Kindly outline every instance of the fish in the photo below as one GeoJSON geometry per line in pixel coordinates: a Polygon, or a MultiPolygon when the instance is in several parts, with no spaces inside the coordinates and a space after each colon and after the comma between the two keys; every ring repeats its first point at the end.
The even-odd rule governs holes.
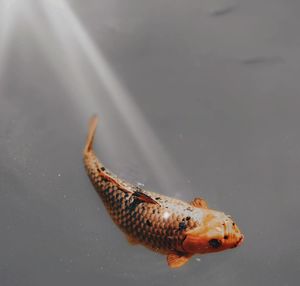
{"type": "Polygon", "coordinates": [[[140,185],[132,184],[118,177],[109,170],[104,167],[97,157],[93,149],[93,143],[99,116],[94,115],[90,120],[86,142],[83,151],[83,159],[86,171],[90,180],[103,202],[105,207],[113,221],[121,230],[127,238],[129,243],[133,245],[140,244],[153,251],[166,255],[169,268],[178,268],[184,265],[190,260],[193,255],[218,252],[234,248],[242,244],[244,236],[231,216],[227,215],[223,212],[215,210],[209,208],[207,202],[202,198],[198,197],[189,202],[181,200],[146,190],[140,185]]]}

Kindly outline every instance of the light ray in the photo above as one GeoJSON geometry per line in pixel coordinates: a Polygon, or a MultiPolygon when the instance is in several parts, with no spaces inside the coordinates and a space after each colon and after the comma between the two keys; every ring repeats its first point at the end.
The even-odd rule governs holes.
{"type": "Polygon", "coordinates": [[[8,60],[8,53],[11,43],[14,32],[14,28],[16,24],[17,20],[18,12],[19,7],[16,0],[0,0],[0,79],[2,78],[2,74],[4,69],[5,69],[7,58],[8,60]]]}
{"type": "MultiPolygon", "coordinates": [[[[130,95],[127,89],[122,85],[120,83],[106,59],[100,48],[96,46],[87,32],[77,17],[66,2],[62,0],[60,1],[61,11],[64,15],[65,20],[76,39],[83,52],[99,79],[105,87],[108,92],[110,97],[114,103],[126,123],[128,128],[131,132],[154,172],[162,188],[166,190],[171,188],[173,192],[178,188],[178,182],[183,180],[182,178],[166,154],[166,152],[162,146],[154,133],[143,117],[143,116],[130,95]],[[176,181],[175,186],[172,184],[176,181]]],[[[49,3],[48,1],[43,3],[49,3]]]]}
{"type": "MultiPolygon", "coordinates": [[[[18,9],[26,19],[30,28],[34,34],[37,42],[42,48],[49,63],[60,77],[78,110],[86,117],[91,110],[99,111],[103,114],[107,113],[108,105],[116,108],[127,128],[129,130],[150,167],[162,192],[177,193],[185,184],[184,179],[175,167],[161,143],[144,118],[129,92],[117,77],[102,51],[93,41],[87,31],[66,1],[62,0],[57,1],[43,0],[36,1],[28,0],[25,5],[23,1],[18,3],[18,9]],[[97,84],[85,73],[87,68],[92,72],[97,84]],[[99,99],[99,91],[101,92],[101,103],[99,99]]],[[[14,12],[7,16],[6,28],[1,32],[1,36],[7,39],[11,36],[11,30],[16,20],[14,12]]],[[[0,50],[2,56],[6,49],[4,45],[0,50]]],[[[109,141],[109,135],[104,138],[109,141]]]]}

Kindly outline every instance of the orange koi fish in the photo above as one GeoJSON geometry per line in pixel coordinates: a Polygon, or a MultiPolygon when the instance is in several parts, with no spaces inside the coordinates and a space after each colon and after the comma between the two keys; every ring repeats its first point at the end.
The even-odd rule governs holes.
{"type": "Polygon", "coordinates": [[[239,246],[243,240],[243,235],[231,217],[219,211],[209,209],[206,201],[201,198],[196,198],[190,203],[145,190],[138,186],[133,185],[117,177],[104,167],[97,158],[93,150],[93,141],[98,120],[97,116],[93,116],[90,121],[89,130],[85,147],[83,153],[84,162],[87,173],[91,181],[102,200],[106,208],[113,220],[125,234],[131,244],[141,244],[154,251],[167,255],[167,259],[168,265],[172,268],[177,268],[183,265],[195,254],[202,254],[222,251],[239,246]]]}

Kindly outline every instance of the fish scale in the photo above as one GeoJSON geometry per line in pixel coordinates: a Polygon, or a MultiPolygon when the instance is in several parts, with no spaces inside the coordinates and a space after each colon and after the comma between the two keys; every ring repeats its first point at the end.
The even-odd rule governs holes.
{"type": "Polygon", "coordinates": [[[85,159],[85,166],[90,179],[104,203],[104,204],[113,220],[128,237],[157,251],[163,253],[168,253],[174,251],[183,251],[182,247],[182,243],[185,237],[184,232],[197,226],[197,221],[192,218],[193,209],[188,203],[158,194],[144,190],[142,188],[125,183],[110,172],[100,163],[93,152],[85,159]],[[153,199],[158,204],[143,202],[134,196],[135,189],[153,199]],[[119,185],[126,187],[126,191],[119,185]],[[108,178],[113,178],[113,181],[108,178]]]}

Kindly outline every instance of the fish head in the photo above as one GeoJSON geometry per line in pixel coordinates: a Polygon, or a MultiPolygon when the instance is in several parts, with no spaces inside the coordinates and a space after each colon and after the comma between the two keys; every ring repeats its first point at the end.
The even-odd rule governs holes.
{"type": "Polygon", "coordinates": [[[240,245],[243,241],[244,237],[237,225],[233,220],[232,217],[227,215],[222,212],[211,210],[202,210],[202,217],[197,227],[186,232],[186,237],[183,243],[183,248],[186,252],[191,253],[202,253],[200,254],[222,251],[228,249],[234,248],[240,245]]]}

